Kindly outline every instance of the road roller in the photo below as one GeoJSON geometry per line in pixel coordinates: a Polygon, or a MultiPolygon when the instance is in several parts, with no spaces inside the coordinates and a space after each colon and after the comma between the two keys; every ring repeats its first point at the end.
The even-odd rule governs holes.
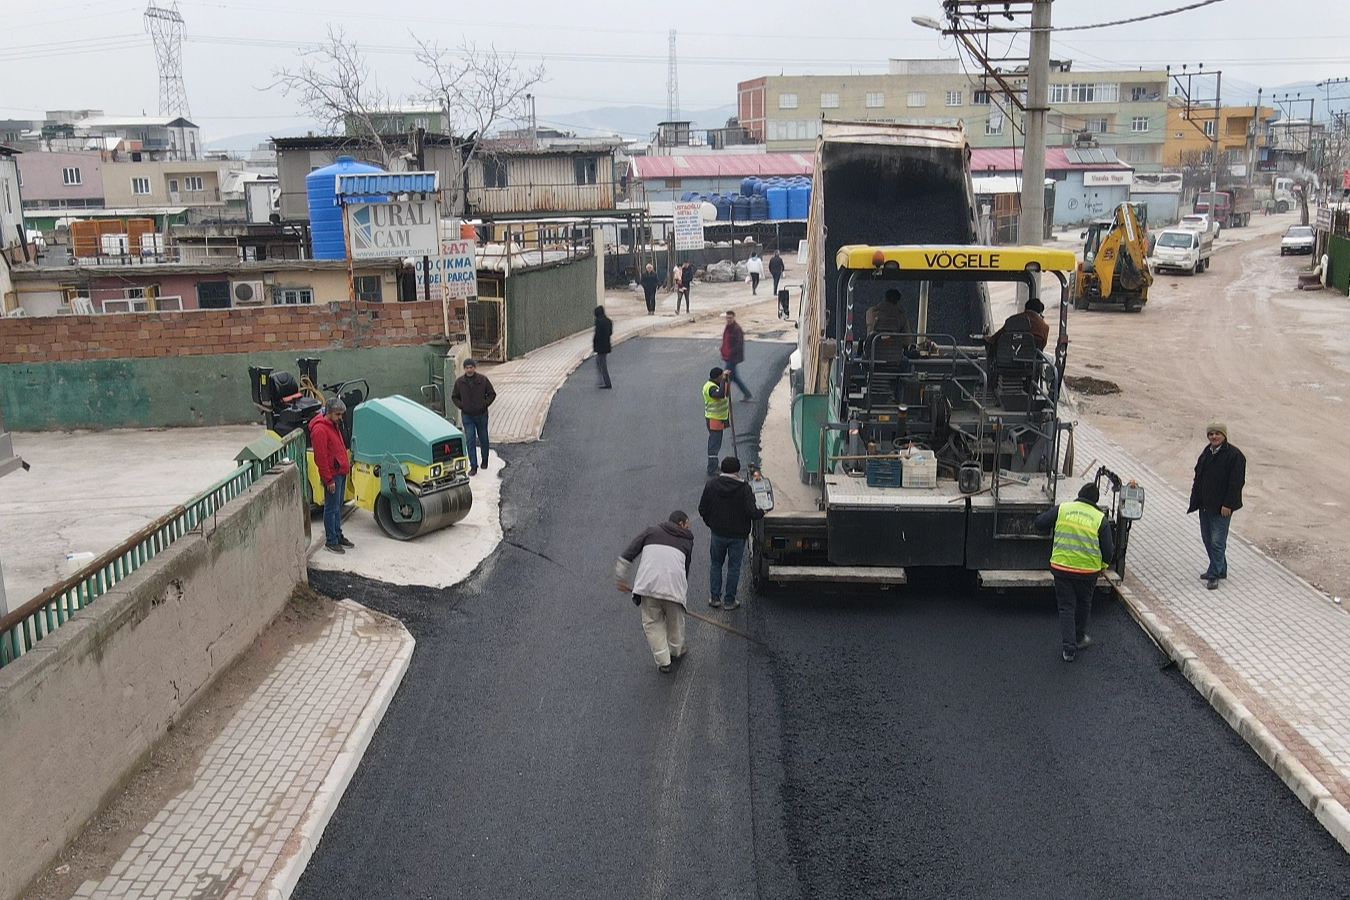
{"type": "MultiPolygon", "coordinates": [[[[307,358],[296,361],[302,377],[264,367],[249,367],[252,402],[263,413],[266,427],[279,438],[303,428],[323,409],[325,395],[341,398],[349,411],[340,426],[352,463],[344,499],[372,512],[382,532],[393,538],[406,541],[461,521],[471,509],[472,502],[464,435],[456,426],[423,405],[400,395],[368,400],[369,387],[363,379],[316,387],[318,360],[307,358]]],[[[310,500],[322,502],[323,488],[311,449],[306,451],[310,500]]]]}

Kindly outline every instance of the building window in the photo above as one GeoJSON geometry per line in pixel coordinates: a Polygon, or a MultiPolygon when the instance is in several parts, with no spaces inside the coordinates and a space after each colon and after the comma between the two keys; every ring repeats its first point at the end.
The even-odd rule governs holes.
{"type": "Polygon", "coordinates": [[[881,108],[885,106],[885,99],[884,92],[880,91],[868,91],[865,96],[865,106],[868,108],[881,108]]]}
{"type": "Polygon", "coordinates": [[[313,303],[313,292],[311,287],[276,287],[273,293],[275,305],[308,305],[313,303]]]}
{"type": "Polygon", "coordinates": [[[1131,131],[1134,133],[1145,133],[1149,131],[1149,117],[1145,116],[1134,116],[1131,122],[1131,131]]]}
{"type": "Polygon", "coordinates": [[[202,176],[184,176],[184,187],[187,192],[200,192],[204,190],[204,182],[202,176]]]}
{"type": "Polygon", "coordinates": [[[415,128],[421,129],[425,131],[429,129],[430,121],[428,118],[417,118],[413,120],[412,125],[415,128]]]}
{"type": "Polygon", "coordinates": [[[977,105],[986,106],[991,104],[991,96],[989,91],[983,90],[977,90],[972,92],[972,105],[977,105]]]}
{"type": "Polygon", "coordinates": [[[840,102],[840,95],[836,92],[825,92],[820,94],[820,107],[823,109],[834,109],[839,108],[840,102]]]}
{"type": "Polygon", "coordinates": [[[142,177],[133,177],[131,180],[131,190],[133,194],[140,195],[149,195],[151,192],[149,179],[142,177]]]}
{"type": "Polygon", "coordinates": [[[483,174],[484,188],[506,188],[508,184],[506,160],[497,158],[484,158],[481,163],[483,174]]]}
{"type": "Polygon", "coordinates": [[[819,120],[814,118],[802,120],[772,120],[768,123],[769,129],[768,139],[775,141],[788,141],[813,140],[819,133],[819,120]]]}
{"type": "Polygon", "coordinates": [[[77,167],[68,167],[62,169],[63,184],[69,186],[79,185],[82,183],[81,174],[81,170],[77,167]]]}
{"type": "Polygon", "coordinates": [[[1238,165],[1245,162],[1246,152],[1245,148],[1230,148],[1225,151],[1225,162],[1229,165],[1238,165]]]}
{"type": "Polygon", "coordinates": [[[1109,124],[1107,118],[1089,118],[1084,120],[1084,131],[1096,134],[1104,134],[1108,132],[1109,128],[1109,124]]]}
{"type": "Polygon", "coordinates": [[[377,275],[371,276],[357,276],[352,280],[357,301],[372,302],[382,302],[382,292],[381,277],[377,275]]]}
{"type": "Polygon", "coordinates": [[[597,183],[598,173],[598,159],[594,157],[576,157],[574,163],[576,185],[592,185],[597,183]]]}
{"type": "Polygon", "coordinates": [[[1002,135],[1004,130],[1004,115],[995,113],[990,115],[985,121],[984,134],[988,136],[1002,135]]]}
{"type": "Polygon", "coordinates": [[[175,194],[179,192],[179,183],[177,179],[168,179],[168,189],[171,194],[175,194]]]}
{"type": "Polygon", "coordinates": [[[946,91],[946,106],[951,107],[959,107],[963,105],[963,91],[946,91]]]}
{"type": "Polygon", "coordinates": [[[1203,132],[1206,136],[1213,137],[1216,131],[1215,124],[1215,120],[1209,119],[1202,122],[1203,132]]]}
{"type": "Polygon", "coordinates": [[[1131,88],[1131,100],[1134,102],[1138,102],[1145,101],[1149,96],[1148,88],[1144,86],[1135,86],[1131,88]]]}
{"type": "Polygon", "coordinates": [[[916,92],[908,92],[907,97],[907,107],[913,108],[926,106],[926,92],[918,91],[916,92]]]}
{"type": "Polygon", "coordinates": [[[795,93],[780,93],[778,96],[778,109],[796,109],[798,106],[798,95],[795,93]]]}

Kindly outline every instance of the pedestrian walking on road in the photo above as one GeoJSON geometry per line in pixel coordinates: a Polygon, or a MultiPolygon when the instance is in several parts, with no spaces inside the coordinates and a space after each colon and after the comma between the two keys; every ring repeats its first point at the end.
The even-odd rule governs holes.
{"type": "Polygon", "coordinates": [[[720,473],[709,479],[704,488],[698,509],[701,517],[711,532],[709,580],[710,584],[709,603],[710,607],[732,610],[739,606],[736,596],[747,540],[754,520],[762,518],[765,512],[756,505],[753,489],[740,476],[741,462],[733,455],[721,460],[720,473]],[[726,567],[725,585],[723,581],[723,563],[726,567]]]}
{"type": "Polygon", "coordinates": [[[725,323],[720,352],[728,377],[741,391],[743,401],[751,401],[753,397],[750,391],[736,373],[736,367],[744,362],[745,339],[743,330],[736,320],[735,312],[729,309],[725,314],[725,323]]]}
{"type": "Polygon", "coordinates": [[[496,392],[487,376],[478,374],[475,360],[468,358],[463,361],[463,373],[454,383],[451,397],[452,403],[461,411],[461,419],[466,437],[471,476],[476,475],[480,466],[478,453],[481,453],[481,467],[487,469],[489,450],[488,424],[489,408],[496,398],[496,392]]]}
{"type": "Polygon", "coordinates": [[[315,463],[324,490],[323,505],[323,518],[325,534],[325,549],[342,555],[346,548],[355,546],[342,533],[341,509],[344,501],[347,477],[350,471],[350,458],[341,431],[341,425],[346,413],[345,403],[338,397],[327,401],[323,414],[312,419],[309,426],[310,439],[315,463]]]}
{"type": "Polygon", "coordinates": [[[731,413],[729,395],[730,389],[728,377],[723,369],[715,367],[710,370],[708,379],[702,390],[705,408],[705,421],[708,433],[707,446],[707,475],[711,477],[717,474],[721,448],[724,434],[728,427],[731,413]]]}
{"type": "Polygon", "coordinates": [[[752,287],[752,295],[757,294],[757,287],[763,273],[763,263],[758,253],[752,253],[751,257],[747,260],[747,270],[752,287]]]}
{"type": "Polygon", "coordinates": [[[660,672],[670,673],[673,661],[685,656],[684,620],[688,586],[688,574],[692,558],[693,540],[687,513],[677,510],[670,514],[667,521],[648,528],[635,538],[622,553],[616,564],[616,585],[621,592],[632,592],[634,604],[640,607],[643,630],[660,672]]]}
{"type": "Polygon", "coordinates": [[[1217,589],[1219,580],[1227,578],[1226,546],[1232,514],[1242,507],[1242,490],[1245,484],[1246,459],[1242,452],[1228,441],[1228,428],[1223,422],[1212,422],[1207,427],[1208,444],[1201,452],[1195,467],[1188,513],[1198,511],[1202,542],[1210,563],[1201,577],[1211,591],[1217,589]]]}
{"type": "Polygon", "coordinates": [[[613,322],[607,317],[604,306],[597,306],[594,310],[595,321],[593,339],[593,350],[596,356],[597,368],[601,381],[599,389],[611,389],[612,385],[607,366],[607,357],[611,351],[611,342],[613,322]]]}
{"type": "Polygon", "coordinates": [[[1096,505],[1101,496],[1095,482],[1081,486],[1075,501],[1053,507],[1038,516],[1033,526],[1039,533],[1053,535],[1050,562],[1059,615],[1063,661],[1074,662],[1077,652],[1093,643],[1086,630],[1090,620],[1092,601],[1097,581],[1115,554],[1114,542],[1109,519],[1096,505]]]}
{"type": "Polygon", "coordinates": [[[641,280],[641,284],[644,294],[648,315],[655,315],[656,297],[660,283],[652,264],[647,264],[641,280]]]}
{"type": "Polygon", "coordinates": [[[681,298],[683,299],[686,314],[691,312],[690,299],[690,290],[694,276],[693,265],[687,261],[677,270],[677,294],[676,313],[679,314],[681,298]]]}
{"type": "Polygon", "coordinates": [[[768,263],[768,269],[773,281],[773,293],[776,298],[778,296],[779,286],[785,267],[779,251],[775,250],[771,258],[768,263]]]}

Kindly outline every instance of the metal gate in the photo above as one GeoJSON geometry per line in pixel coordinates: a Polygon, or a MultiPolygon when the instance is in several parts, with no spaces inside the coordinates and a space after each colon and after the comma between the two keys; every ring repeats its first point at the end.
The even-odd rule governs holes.
{"type": "Polygon", "coordinates": [[[505,319],[504,298],[481,298],[467,300],[466,309],[471,348],[475,359],[492,362],[506,362],[505,319]]]}

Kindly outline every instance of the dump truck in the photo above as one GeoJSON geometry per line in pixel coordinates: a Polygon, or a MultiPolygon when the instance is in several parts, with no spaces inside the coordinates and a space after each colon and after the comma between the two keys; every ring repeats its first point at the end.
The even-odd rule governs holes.
{"type": "Polygon", "coordinates": [[[1208,215],[1223,227],[1243,227],[1249,224],[1250,218],[1256,202],[1254,190],[1243,187],[1231,187],[1214,193],[1211,202],[1211,192],[1206,191],[1198,194],[1193,206],[1193,212],[1208,215]]]}
{"type": "MultiPolygon", "coordinates": [[[[1046,583],[1050,539],[1033,531],[1034,518],[1056,503],[1060,482],[1072,471],[1071,424],[1061,419],[1060,401],[1067,348],[1068,273],[1074,268],[1074,253],[1056,249],[978,246],[966,140],[962,127],[825,123],[817,147],[813,196],[808,221],[808,262],[799,313],[799,346],[794,354],[791,429],[799,475],[816,496],[809,509],[773,508],[773,487],[756,471],[749,480],[767,514],[755,523],[751,543],[751,577],[758,588],[796,582],[901,585],[915,568],[957,569],[977,573],[981,584],[1003,587],[1046,583]],[[1053,285],[1047,297],[1059,307],[1059,333],[1046,352],[1030,329],[993,327],[987,284],[1019,283],[1031,298],[1039,296],[1042,279],[1053,285]],[[868,312],[894,290],[909,327],[900,331],[868,327],[868,312]]],[[[1130,522],[1113,509],[1113,520],[1127,530],[1130,522]]]]}

